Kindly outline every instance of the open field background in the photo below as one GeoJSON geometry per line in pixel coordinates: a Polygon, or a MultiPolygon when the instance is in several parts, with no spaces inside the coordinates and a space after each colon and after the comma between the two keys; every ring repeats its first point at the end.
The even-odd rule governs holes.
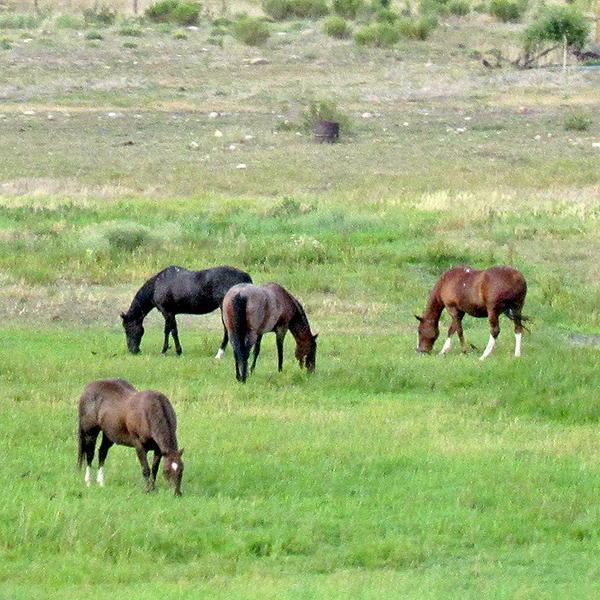
{"type": "Polygon", "coordinates": [[[224,36],[222,46],[211,44],[212,26],[207,22],[179,37],[167,28],[147,28],[133,42],[115,25],[93,41],[76,31],[53,28],[0,31],[6,42],[0,52],[0,428],[4,460],[0,475],[0,599],[166,598],[296,598],[532,599],[597,598],[600,593],[600,435],[598,431],[600,201],[597,169],[600,137],[598,72],[592,69],[486,70],[480,57],[496,50],[509,57],[519,54],[519,26],[494,23],[480,16],[443,22],[428,41],[368,50],[324,36],[317,22],[278,23],[267,46],[251,50],[224,36]],[[316,373],[310,378],[293,363],[293,341],[288,340],[283,374],[275,371],[274,340],[266,336],[257,369],[244,387],[235,381],[231,350],[218,365],[213,359],[221,336],[219,316],[179,317],[183,356],[160,356],[162,318],[150,313],[140,356],[128,356],[119,317],[145,279],[170,263],[199,269],[226,262],[248,270],[257,282],[279,281],[300,299],[319,338],[316,373]],[[168,394],[178,412],[180,444],[186,448],[183,498],[174,498],[161,478],[156,493],[145,495],[133,450],[113,447],[107,461],[106,488],[87,488],[76,468],[76,403],[83,386],[94,379],[118,376],[168,394]],[[508,262],[523,271],[530,286],[525,312],[532,317],[520,361],[513,358],[514,336],[506,319],[494,354],[482,364],[478,358],[489,336],[485,321],[465,320],[465,335],[478,349],[467,355],[417,357],[415,322],[438,275],[459,262],[481,267],[508,262]],[[310,101],[332,100],[351,123],[338,144],[317,144],[300,124],[310,101]],[[570,115],[586,116],[591,125],[581,132],[564,127],[570,115]]]}

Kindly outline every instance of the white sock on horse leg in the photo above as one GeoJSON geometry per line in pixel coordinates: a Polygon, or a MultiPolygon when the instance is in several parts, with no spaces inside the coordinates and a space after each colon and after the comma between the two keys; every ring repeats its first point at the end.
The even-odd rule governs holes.
{"type": "Polygon", "coordinates": [[[87,486],[91,486],[93,480],[91,467],[87,466],[86,469],[85,478],[85,482],[87,486]]]}
{"type": "Polygon", "coordinates": [[[452,341],[451,337],[447,338],[441,351],[440,354],[444,355],[451,349],[452,341]]]}
{"type": "Polygon", "coordinates": [[[104,468],[102,467],[100,467],[98,471],[97,477],[97,481],[100,486],[103,487],[104,485],[104,468]]]}
{"type": "Polygon", "coordinates": [[[521,355],[522,334],[523,333],[516,333],[515,336],[516,340],[515,351],[515,357],[520,357],[521,355]]]}
{"type": "Polygon", "coordinates": [[[220,360],[224,354],[224,350],[220,348],[217,353],[215,357],[216,360],[220,360]]]}
{"type": "Polygon", "coordinates": [[[480,358],[480,360],[483,360],[489,356],[489,355],[492,351],[495,345],[496,341],[496,339],[491,335],[487,346],[483,354],[480,358]]]}

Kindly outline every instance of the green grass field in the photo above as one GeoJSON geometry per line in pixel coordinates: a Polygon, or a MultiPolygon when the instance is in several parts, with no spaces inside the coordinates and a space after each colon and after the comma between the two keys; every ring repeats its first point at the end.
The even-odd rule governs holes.
{"type": "Polygon", "coordinates": [[[517,53],[519,27],[470,18],[443,23],[429,41],[370,51],[324,37],[317,22],[278,23],[267,46],[250,50],[225,37],[223,47],[210,45],[208,23],[182,37],[150,26],[127,47],[115,26],[93,42],[71,30],[1,31],[0,134],[0,427],[4,461],[0,474],[0,599],[214,598],[219,599],[537,599],[596,598],[600,595],[600,459],[598,354],[600,350],[600,204],[597,169],[600,138],[597,72],[589,70],[485,70],[477,56],[494,48],[517,53]],[[231,349],[220,363],[213,360],[222,335],[219,314],[178,318],[183,356],[161,355],[162,317],[151,312],[139,356],[128,355],[119,316],[146,278],[172,263],[196,269],[227,263],[248,270],[258,284],[277,280],[299,298],[318,337],[317,372],[307,376],[294,361],[292,338],[286,340],[284,370],[277,374],[274,337],[266,335],[256,370],[245,385],[237,384],[231,349]],[[87,487],[77,467],[77,400],[87,382],[121,376],[139,388],[165,392],[176,409],[186,465],[181,498],[175,498],[160,474],[155,492],[147,495],[134,450],[115,446],[108,455],[105,488],[87,487]],[[523,271],[529,285],[522,359],[515,359],[512,326],[506,318],[494,354],[479,362],[490,333],[486,320],[465,319],[465,334],[473,352],[439,357],[444,332],[430,357],[416,355],[416,321],[439,274],[460,262],[480,267],[509,263],[523,271]],[[308,132],[281,123],[300,123],[302,112],[315,97],[333,101],[352,123],[337,144],[317,144],[308,132]],[[589,115],[590,128],[575,132],[564,126],[569,114],[589,115]],[[247,61],[264,55],[270,63],[256,66],[247,61]]]}

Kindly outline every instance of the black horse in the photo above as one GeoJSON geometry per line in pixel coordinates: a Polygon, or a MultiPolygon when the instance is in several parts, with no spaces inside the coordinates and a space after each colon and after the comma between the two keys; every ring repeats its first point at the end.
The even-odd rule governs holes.
{"type": "MultiPolygon", "coordinates": [[[[169,349],[169,335],[172,335],[177,354],[181,355],[182,349],[179,341],[175,314],[205,314],[221,308],[224,296],[233,285],[240,283],[253,283],[249,274],[231,266],[220,266],[199,271],[192,271],[176,266],[170,266],[148,279],[135,295],[127,313],[121,313],[129,351],[133,354],[139,353],[140,343],[144,333],[143,322],[144,318],[153,308],[157,308],[165,320],[163,354],[169,349]]],[[[220,359],[224,352],[228,341],[228,334],[225,328],[222,344],[215,358],[220,359]]]]}

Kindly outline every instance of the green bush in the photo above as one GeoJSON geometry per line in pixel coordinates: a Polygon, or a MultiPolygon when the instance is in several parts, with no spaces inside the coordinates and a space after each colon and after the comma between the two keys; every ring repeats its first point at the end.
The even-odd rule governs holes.
{"type": "Polygon", "coordinates": [[[488,10],[489,14],[503,22],[519,22],[523,15],[525,8],[522,3],[515,0],[490,0],[489,8],[488,10]]]}
{"type": "Polygon", "coordinates": [[[346,20],[340,16],[335,15],[326,18],[323,22],[324,31],[329,36],[338,39],[346,39],[350,37],[352,32],[352,28],[346,20]]]}
{"type": "Polygon", "coordinates": [[[133,25],[123,25],[119,31],[119,35],[124,36],[135,37],[139,37],[143,36],[143,30],[139,26],[133,25]]]}
{"type": "Polygon", "coordinates": [[[266,0],[263,5],[263,10],[268,16],[277,21],[283,21],[289,19],[293,16],[291,0],[266,0]]]}
{"type": "Polygon", "coordinates": [[[351,124],[350,119],[341,112],[333,101],[323,100],[313,100],[306,111],[301,114],[304,131],[311,131],[315,122],[322,121],[326,121],[339,122],[341,130],[349,131],[351,124]]]}
{"type": "Polygon", "coordinates": [[[362,46],[388,47],[397,43],[400,38],[400,34],[397,28],[387,23],[378,23],[366,26],[355,33],[354,38],[356,44],[362,46]]]}
{"type": "Polygon", "coordinates": [[[426,40],[438,24],[437,18],[433,15],[416,18],[409,18],[400,20],[397,26],[400,36],[404,38],[422,41],[426,40]]]}
{"type": "Polygon", "coordinates": [[[86,31],[85,38],[87,40],[102,40],[104,39],[102,33],[96,30],[91,30],[87,32],[86,31]]]}
{"type": "Polygon", "coordinates": [[[70,29],[77,30],[86,28],[83,19],[74,17],[68,14],[63,14],[58,16],[57,16],[54,22],[56,26],[61,29],[70,29]]]}
{"type": "Polygon", "coordinates": [[[329,11],[326,0],[266,0],[263,5],[263,9],[268,16],[277,21],[281,21],[293,18],[308,19],[316,19],[328,15],[329,11]]]}
{"type": "Polygon", "coordinates": [[[44,19],[44,16],[37,14],[4,13],[0,15],[0,29],[34,29],[38,27],[44,19]]]}
{"type": "Polygon", "coordinates": [[[233,23],[230,27],[230,33],[237,41],[250,46],[259,46],[264,44],[269,39],[270,35],[269,27],[263,19],[245,17],[233,23]]]}
{"type": "Polygon", "coordinates": [[[564,126],[567,131],[587,131],[591,128],[592,124],[592,120],[587,114],[583,113],[574,113],[566,117],[565,121],[564,126]]]}
{"type": "Polygon", "coordinates": [[[420,5],[419,11],[421,15],[447,15],[449,11],[448,10],[448,0],[421,0],[420,5]]]}
{"type": "Polygon", "coordinates": [[[329,11],[326,0],[292,0],[293,15],[298,18],[309,19],[317,19],[325,16],[329,14],[329,11]]]}
{"type": "Polygon", "coordinates": [[[200,20],[200,13],[201,5],[197,3],[185,2],[180,2],[177,0],[163,0],[148,7],[145,12],[146,17],[155,23],[167,23],[176,24],[182,26],[197,25],[200,20]]]}
{"type": "Polygon", "coordinates": [[[547,43],[562,43],[565,39],[569,46],[580,49],[586,45],[590,30],[589,24],[585,16],[570,6],[548,6],[543,9],[528,27],[524,30],[524,43],[526,51],[530,51],[547,43]]]}
{"type": "Polygon", "coordinates": [[[471,11],[470,4],[468,0],[451,0],[448,4],[448,12],[455,16],[464,16],[468,15],[471,11]]]}
{"type": "Polygon", "coordinates": [[[391,9],[387,8],[382,8],[375,14],[375,18],[376,22],[381,23],[395,24],[400,18],[400,14],[391,9]]]}
{"type": "Polygon", "coordinates": [[[333,12],[340,17],[350,20],[354,20],[359,12],[364,6],[364,0],[333,0],[332,4],[333,12]]]}
{"type": "Polygon", "coordinates": [[[117,11],[106,5],[99,6],[101,7],[93,6],[95,7],[83,10],[83,16],[85,24],[100,26],[110,26],[115,23],[117,16],[117,11]]]}

